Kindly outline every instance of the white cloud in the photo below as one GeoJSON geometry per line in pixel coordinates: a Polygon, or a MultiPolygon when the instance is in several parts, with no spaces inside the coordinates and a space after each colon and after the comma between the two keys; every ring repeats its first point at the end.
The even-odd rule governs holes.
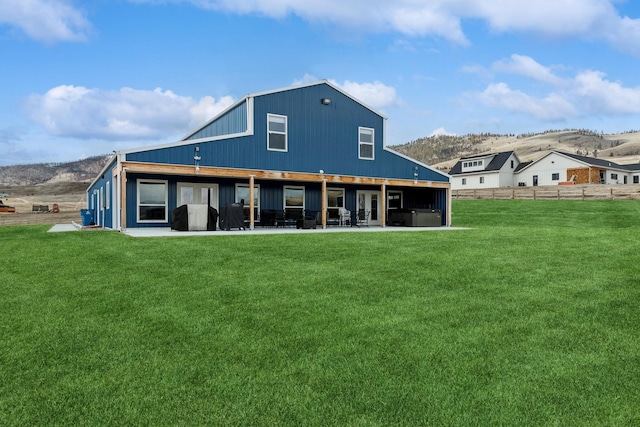
{"type": "Polygon", "coordinates": [[[331,80],[331,82],[365,104],[375,108],[385,108],[399,103],[400,101],[394,87],[386,85],[378,81],[375,81],[371,83],[362,83],[352,82],[347,80],[342,84],[331,80]]]}
{"type": "Polygon", "coordinates": [[[306,74],[300,79],[297,79],[293,81],[293,85],[301,85],[315,82],[319,80],[321,80],[320,79],[313,75],[308,73],[304,73],[306,74]]]}
{"type": "Polygon", "coordinates": [[[242,14],[257,14],[278,19],[293,14],[311,22],[326,23],[369,32],[391,31],[415,37],[436,36],[460,45],[469,44],[463,29],[464,20],[480,20],[486,22],[493,31],[499,33],[517,32],[538,34],[546,37],[577,38],[607,41],[619,49],[640,56],[640,20],[620,15],[614,6],[619,0],[540,0],[533,2],[498,0],[353,0],[346,2],[341,0],[129,0],[139,3],[186,2],[204,9],[242,14]]]}
{"type": "Polygon", "coordinates": [[[443,127],[441,127],[436,129],[428,136],[430,137],[446,135],[449,136],[456,136],[457,134],[446,131],[447,130],[443,127]]]}
{"type": "Polygon", "coordinates": [[[74,7],[70,1],[66,0],[1,0],[0,5],[0,24],[18,28],[28,36],[36,40],[51,43],[59,41],[81,41],[86,39],[86,34],[92,26],[80,10],[74,7]]]}
{"type": "Polygon", "coordinates": [[[631,88],[625,87],[620,83],[605,80],[605,73],[594,71],[586,71],[578,74],[575,79],[574,84],[574,88],[575,96],[579,98],[581,103],[586,110],[592,113],[605,114],[640,114],[640,88],[631,88]]]}
{"type": "Polygon", "coordinates": [[[516,54],[513,54],[509,60],[501,60],[493,64],[493,70],[500,72],[511,73],[524,76],[548,84],[560,86],[566,83],[565,80],[553,74],[550,68],[543,66],[530,57],[516,54]]]}
{"type": "Polygon", "coordinates": [[[234,103],[230,96],[216,100],[209,96],[196,100],[190,97],[179,96],[168,90],[164,91],[159,88],[152,91],[123,88],[118,91],[108,91],[77,86],[62,85],[51,89],[47,93],[31,95],[25,102],[24,107],[28,116],[34,121],[42,125],[48,133],[55,136],[88,139],[164,139],[182,136],[190,129],[212,117],[234,103]]]}
{"type": "Polygon", "coordinates": [[[528,56],[512,55],[510,59],[494,63],[492,69],[497,72],[503,72],[524,76],[538,83],[546,84],[553,89],[544,97],[533,96],[522,90],[513,89],[505,82],[492,83],[482,92],[464,96],[465,101],[476,101],[486,106],[506,111],[525,114],[547,121],[563,120],[578,117],[601,116],[613,116],[623,114],[640,114],[640,87],[625,87],[622,83],[607,80],[605,73],[593,70],[583,71],[570,78],[561,78],[552,73],[550,68],[543,66],[528,56]]]}
{"type": "Polygon", "coordinates": [[[498,108],[512,112],[522,113],[530,115],[542,120],[551,121],[567,119],[576,115],[576,109],[571,103],[558,94],[552,93],[543,98],[533,97],[519,90],[513,90],[505,83],[495,83],[490,85],[482,92],[476,96],[483,104],[493,108],[498,108]]]}

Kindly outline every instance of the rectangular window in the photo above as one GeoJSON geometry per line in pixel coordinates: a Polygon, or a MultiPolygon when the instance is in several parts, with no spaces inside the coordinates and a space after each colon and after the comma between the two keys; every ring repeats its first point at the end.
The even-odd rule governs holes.
{"type": "Polygon", "coordinates": [[[617,180],[618,178],[618,174],[616,174],[612,173],[611,175],[611,179],[613,180],[617,180]]]}
{"type": "Polygon", "coordinates": [[[634,175],[633,178],[633,183],[636,184],[640,183],[640,176],[638,175],[634,175]]]}
{"type": "Polygon", "coordinates": [[[139,222],[166,222],[168,217],[167,211],[168,201],[168,185],[167,181],[153,180],[138,180],[137,185],[137,199],[138,201],[137,218],[139,222]]]}
{"type": "Polygon", "coordinates": [[[511,160],[510,164],[512,169],[514,168],[514,160],[511,160]]]}
{"type": "Polygon", "coordinates": [[[482,176],[478,178],[480,179],[479,180],[480,184],[484,184],[484,177],[482,176]]]}
{"type": "Polygon", "coordinates": [[[370,128],[358,127],[359,137],[359,159],[374,160],[374,129],[370,128]]]}
{"type": "Polygon", "coordinates": [[[106,204],[106,208],[107,210],[110,209],[111,197],[110,186],[110,182],[106,182],[106,201],[105,199],[106,204]]]}
{"type": "Polygon", "coordinates": [[[466,185],[466,178],[462,178],[462,185],[466,185]]]}
{"type": "Polygon", "coordinates": [[[345,190],[342,188],[327,188],[327,211],[328,216],[327,219],[332,220],[339,218],[339,208],[345,208],[345,190]]]}
{"type": "Polygon", "coordinates": [[[287,130],[287,117],[279,115],[269,114],[267,116],[268,127],[267,144],[267,149],[273,151],[288,151],[287,130]]]}
{"type": "Polygon", "coordinates": [[[401,209],[402,207],[402,197],[403,193],[400,191],[390,191],[388,192],[388,196],[387,209],[390,210],[397,209],[401,209]]]}
{"type": "Polygon", "coordinates": [[[553,173],[552,176],[552,181],[558,181],[559,179],[559,173],[553,173]]]}
{"type": "Polygon", "coordinates": [[[284,186],[284,208],[286,209],[297,208],[304,209],[305,205],[304,201],[305,191],[304,187],[284,186]]]}
{"type": "MultiPolygon", "coordinates": [[[[236,197],[235,202],[238,203],[244,202],[244,212],[245,220],[249,218],[250,193],[249,191],[250,189],[248,184],[236,184],[236,197]]],[[[254,217],[255,221],[259,221],[260,203],[260,186],[255,184],[254,189],[254,217]]]]}

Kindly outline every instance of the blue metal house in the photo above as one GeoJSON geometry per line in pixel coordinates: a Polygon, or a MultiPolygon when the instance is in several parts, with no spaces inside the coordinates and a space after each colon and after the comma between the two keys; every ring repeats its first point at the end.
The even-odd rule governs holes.
{"type": "Polygon", "coordinates": [[[367,211],[370,225],[386,226],[389,212],[394,209],[436,209],[442,211],[442,226],[450,226],[450,176],[387,148],[385,144],[385,117],[327,81],[320,82],[247,95],[223,112],[178,142],[150,147],[119,151],[88,188],[88,208],[93,210],[96,224],[115,229],[171,226],[171,210],[184,204],[208,204],[217,209],[244,199],[247,226],[263,225],[266,211],[317,211],[319,222],[324,228],[335,219],[342,207],[352,212],[367,211]]]}

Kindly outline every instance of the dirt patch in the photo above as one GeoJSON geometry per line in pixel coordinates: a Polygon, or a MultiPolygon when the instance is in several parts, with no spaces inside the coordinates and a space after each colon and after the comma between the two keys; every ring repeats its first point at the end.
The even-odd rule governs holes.
{"type": "Polygon", "coordinates": [[[87,204],[86,196],[87,182],[54,182],[44,184],[21,186],[0,186],[0,194],[6,193],[9,196],[0,198],[5,205],[16,207],[16,213],[0,213],[0,225],[50,223],[68,223],[73,221],[81,222],[80,210],[86,208],[87,204]],[[53,213],[55,204],[59,212],[53,213]],[[34,206],[38,208],[38,212],[34,212],[34,206]]]}

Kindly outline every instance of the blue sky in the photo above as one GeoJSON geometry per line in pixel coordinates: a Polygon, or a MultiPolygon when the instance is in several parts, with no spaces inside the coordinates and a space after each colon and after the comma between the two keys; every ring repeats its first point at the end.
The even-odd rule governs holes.
{"type": "Polygon", "coordinates": [[[568,128],[583,128],[611,133],[640,129],[640,2],[616,0],[539,0],[531,3],[506,0],[159,0],[0,0],[0,165],[69,161],[116,150],[176,141],[246,94],[327,79],[387,116],[387,145],[394,145],[439,133],[519,133],[568,128]]]}

